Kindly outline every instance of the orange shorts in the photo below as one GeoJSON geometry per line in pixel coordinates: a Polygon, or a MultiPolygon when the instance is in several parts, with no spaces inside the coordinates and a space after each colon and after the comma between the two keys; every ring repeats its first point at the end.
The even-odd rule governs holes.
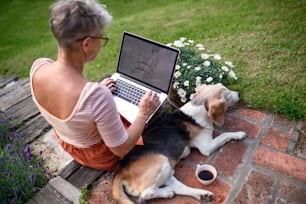
{"type": "MultiPolygon", "coordinates": [[[[87,148],[79,148],[65,142],[55,133],[56,137],[58,141],[61,145],[64,150],[72,156],[72,158],[80,164],[88,167],[100,170],[114,170],[116,167],[117,162],[121,159],[120,158],[112,153],[108,147],[107,147],[103,141],[97,144],[91,146],[87,148]]],[[[125,128],[129,128],[130,124],[125,118],[121,117],[121,119],[125,128]]],[[[141,136],[136,144],[139,145],[143,145],[142,137],[141,136]]]]}

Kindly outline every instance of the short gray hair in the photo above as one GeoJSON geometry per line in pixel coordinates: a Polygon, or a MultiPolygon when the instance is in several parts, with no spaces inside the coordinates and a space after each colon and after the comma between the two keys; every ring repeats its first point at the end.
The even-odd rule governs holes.
{"type": "Polygon", "coordinates": [[[100,4],[95,0],[59,0],[51,5],[49,9],[50,18],[49,22],[53,33],[59,44],[64,47],[68,48],[72,46],[76,41],[85,37],[99,33],[103,33],[105,26],[111,23],[112,17],[106,9],[105,5],[100,4]]]}

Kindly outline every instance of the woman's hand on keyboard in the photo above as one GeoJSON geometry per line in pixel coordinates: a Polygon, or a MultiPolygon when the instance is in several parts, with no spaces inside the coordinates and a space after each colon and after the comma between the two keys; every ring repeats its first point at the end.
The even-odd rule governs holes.
{"type": "Polygon", "coordinates": [[[139,105],[139,114],[144,117],[149,118],[160,104],[160,102],[159,98],[155,92],[151,91],[150,91],[146,93],[142,98],[139,105]]]}
{"type": "Polygon", "coordinates": [[[108,77],[108,78],[103,79],[101,82],[101,84],[102,84],[108,87],[111,92],[115,92],[116,90],[115,85],[116,81],[113,79],[108,77]]]}

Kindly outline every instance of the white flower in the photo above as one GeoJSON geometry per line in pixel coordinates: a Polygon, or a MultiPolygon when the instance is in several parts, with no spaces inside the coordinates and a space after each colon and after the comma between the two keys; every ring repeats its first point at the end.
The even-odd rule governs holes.
{"type": "Polygon", "coordinates": [[[184,89],[180,88],[177,90],[177,94],[182,98],[186,96],[186,91],[184,89]]]}
{"type": "Polygon", "coordinates": [[[166,43],[166,46],[171,47],[172,45],[172,43],[168,43],[167,45],[166,43]]]}
{"type": "Polygon", "coordinates": [[[174,77],[177,78],[181,76],[181,72],[180,71],[176,71],[174,74],[174,77]]]}
{"type": "Polygon", "coordinates": [[[230,71],[229,70],[228,67],[224,66],[221,66],[221,69],[226,72],[230,71]]]}
{"type": "Polygon", "coordinates": [[[223,77],[222,73],[221,75],[220,73],[219,78],[222,79],[223,77]]]}
{"type": "Polygon", "coordinates": [[[184,43],[181,41],[177,40],[175,41],[174,41],[173,45],[177,47],[185,47],[184,43]]]}
{"type": "Polygon", "coordinates": [[[177,64],[175,68],[177,70],[181,69],[180,68],[180,65],[177,64]]]}
{"type": "Polygon", "coordinates": [[[212,64],[211,63],[210,61],[206,61],[202,64],[204,64],[204,66],[208,67],[212,64]]]}
{"type": "Polygon", "coordinates": [[[181,36],[180,41],[184,42],[183,41],[187,39],[188,38],[182,37],[181,36]]]}
{"type": "Polygon", "coordinates": [[[201,54],[201,58],[204,59],[208,59],[209,57],[209,55],[205,53],[203,54],[201,54]]]}
{"type": "Polygon", "coordinates": [[[185,103],[187,101],[186,97],[182,97],[181,100],[181,102],[185,103]]]}
{"type": "Polygon", "coordinates": [[[232,79],[233,77],[236,81],[237,79],[235,72],[232,70],[230,70],[229,74],[232,79]]]}
{"type": "Polygon", "coordinates": [[[187,66],[187,63],[183,63],[182,66],[187,66]]]}
{"type": "Polygon", "coordinates": [[[176,80],[173,84],[173,88],[175,89],[178,88],[180,83],[177,81],[176,80]]]}
{"type": "Polygon", "coordinates": [[[184,45],[189,46],[190,44],[191,43],[184,42],[184,45]]]}
{"type": "Polygon", "coordinates": [[[203,44],[196,44],[196,46],[197,48],[202,47],[204,47],[203,44]]]}
{"type": "Polygon", "coordinates": [[[225,61],[224,63],[232,68],[235,66],[231,63],[233,62],[227,61],[225,61]]]}
{"type": "Polygon", "coordinates": [[[191,67],[191,65],[188,65],[187,68],[190,69],[191,67]]]}
{"type": "Polygon", "coordinates": [[[208,81],[208,83],[214,80],[213,79],[212,77],[208,77],[206,80],[207,83],[208,81]]]}
{"type": "Polygon", "coordinates": [[[222,59],[220,55],[218,54],[214,54],[214,59],[219,60],[221,60],[222,59]]]}
{"type": "Polygon", "coordinates": [[[198,50],[205,50],[205,48],[203,47],[199,47],[198,50]]]}
{"type": "Polygon", "coordinates": [[[196,79],[196,81],[201,81],[202,77],[201,76],[197,76],[196,79]]]}
{"type": "Polygon", "coordinates": [[[197,71],[201,70],[201,67],[197,66],[198,67],[195,67],[196,72],[197,71]]]}
{"type": "Polygon", "coordinates": [[[187,79],[184,83],[184,86],[189,86],[189,81],[187,79]]]}
{"type": "Polygon", "coordinates": [[[194,40],[188,40],[189,43],[192,44],[194,43],[194,40]]]}

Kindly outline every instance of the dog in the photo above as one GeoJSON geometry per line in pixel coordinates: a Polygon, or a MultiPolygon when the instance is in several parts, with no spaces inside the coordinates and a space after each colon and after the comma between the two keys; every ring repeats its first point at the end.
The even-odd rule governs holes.
{"type": "Polygon", "coordinates": [[[199,200],[203,199],[211,201],[214,195],[212,192],[202,189],[189,187],[177,180],[174,176],[174,168],[181,159],[187,157],[190,153],[190,148],[197,148],[202,155],[208,156],[217,149],[231,140],[240,140],[247,135],[243,132],[229,132],[223,133],[213,139],[214,124],[221,127],[224,122],[224,117],[227,107],[235,105],[239,100],[239,93],[228,89],[220,83],[215,85],[204,85],[198,88],[192,100],[188,102],[180,108],[164,116],[152,124],[144,131],[143,136],[144,146],[136,146],[128,153],[124,159],[119,162],[117,170],[114,177],[112,189],[114,199],[121,204],[127,204],[134,203],[128,196],[138,197],[139,202],[156,198],[171,198],[175,195],[182,195],[194,197],[199,200]]]}

